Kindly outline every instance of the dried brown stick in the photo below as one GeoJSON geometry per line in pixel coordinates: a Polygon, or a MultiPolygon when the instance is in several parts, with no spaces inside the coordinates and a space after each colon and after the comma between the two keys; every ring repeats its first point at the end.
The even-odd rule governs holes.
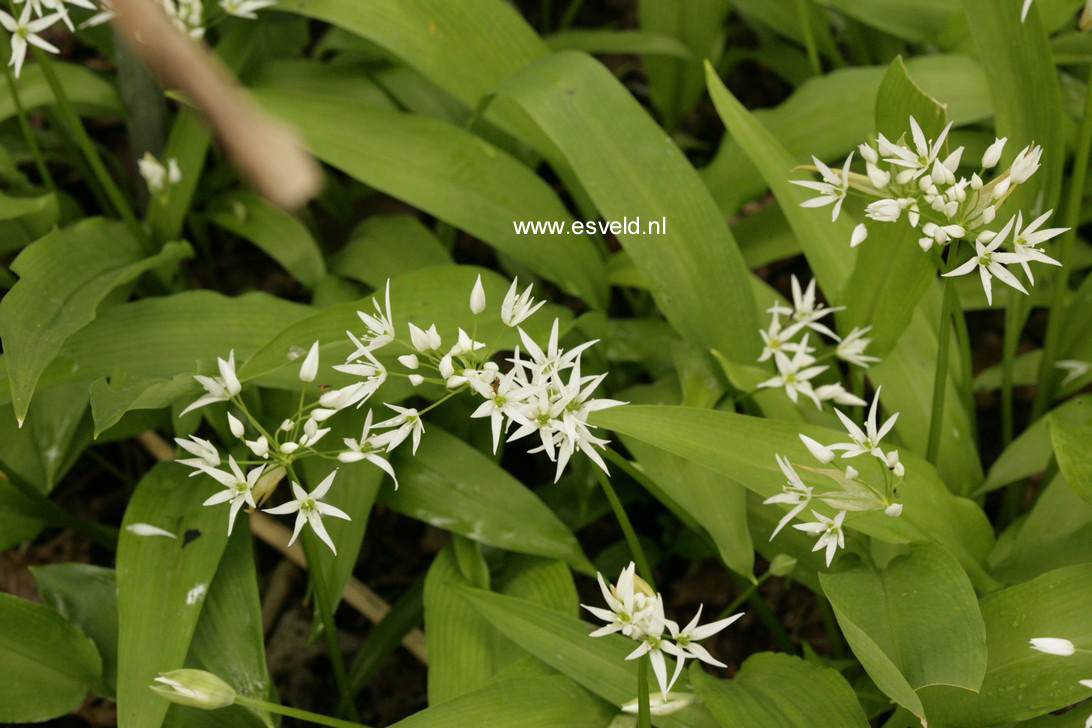
{"type": "Polygon", "coordinates": [[[321,186],[322,176],[320,166],[303,148],[295,134],[263,113],[233,78],[231,74],[207,48],[176,29],[158,4],[147,0],[113,0],[116,13],[115,26],[131,48],[164,84],[181,90],[204,115],[216,131],[223,146],[238,169],[257,191],[275,204],[290,210],[298,209],[317,194],[321,186]]]}
{"type": "MultiPolygon", "coordinates": [[[[308,565],[300,543],[288,544],[292,531],[277,521],[257,511],[250,513],[250,527],[254,535],[283,554],[288,560],[305,569],[308,565]]],[[[360,581],[351,577],[343,593],[343,599],[350,606],[372,622],[377,623],[389,613],[390,605],[360,581]]],[[[145,431],[136,438],[158,461],[175,459],[176,452],[164,438],[154,431],[145,431]]],[[[415,628],[403,638],[402,645],[423,664],[428,664],[426,644],[423,632],[415,628]]]]}

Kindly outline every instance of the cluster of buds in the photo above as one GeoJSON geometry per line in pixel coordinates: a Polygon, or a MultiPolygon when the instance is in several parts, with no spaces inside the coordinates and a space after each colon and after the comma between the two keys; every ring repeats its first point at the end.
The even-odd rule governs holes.
{"type": "Polygon", "coordinates": [[[811,399],[820,410],[824,401],[832,401],[837,404],[853,406],[865,406],[865,402],[845,389],[842,383],[837,382],[815,386],[810,381],[830,368],[819,361],[835,357],[852,365],[866,368],[880,359],[864,353],[871,340],[867,335],[872,327],[855,328],[843,339],[820,320],[845,307],[829,307],[817,302],[814,278],[804,290],[795,275],[791,277],[793,306],[788,308],[778,304],[767,310],[772,315],[768,329],[759,331],[765,345],[759,359],[760,363],[773,359],[779,375],[757,384],[759,388],[782,388],[791,401],[796,403],[801,395],[811,399]],[[832,339],[836,344],[833,348],[817,357],[815,347],[808,346],[812,333],[832,339]]]}
{"type": "Polygon", "coordinates": [[[772,533],[771,540],[800,513],[817,501],[837,511],[833,518],[812,510],[815,521],[795,524],[794,528],[819,537],[813,551],[824,550],[828,568],[837,550],[845,547],[843,524],[847,512],[882,511],[888,516],[897,517],[902,514],[902,504],[895,501],[897,485],[906,474],[896,449],[885,453],[879,444],[896,422],[899,413],[894,414],[881,425],[877,427],[877,409],[881,392],[877,389],[864,430],[838,410],[834,410],[847,429],[850,441],[825,445],[801,433],[800,438],[813,457],[822,464],[830,464],[838,457],[849,459],[868,454],[884,464],[884,487],[871,484],[851,465],[840,468],[820,468],[798,465],[802,469],[830,479],[837,485],[836,489],[816,492],[814,488],[804,483],[791,462],[780,454],[775,456],[779,466],[786,479],[782,492],[765,500],[765,504],[789,505],[790,509],[772,533]]]}
{"type": "Polygon", "coordinates": [[[151,194],[164,204],[168,198],[171,187],[179,183],[183,177],[176,158],[170,157],[165,165],[148,151],[142,157],[137,163],[139,172],[151,194]]]}
{"type": "MultiPolygon", "coordinates": [[[[999,138],[984,152],[979,169],[968,177],[956,175],[962,160],[964,147],[947,152],[946,142],[951,122],[932,140],[928,139],[915,118],[909,117],[911,142],[902,137],[893,142],[880,133],[875,144],[863,143],[857,148],[865,163],[865,174],[851,172],[852,152],[840,170],[833,170],[812,158],[824,181],[793,181],[821,194],[802,205],[812,207],[834,204],[833,219],[837,217],[850,189],[870,200],[864,210],[869,222],[895,223],[903,219],[920,233],[918,243],[924,252],[964,240],[976,248],[973,258],[943,275],[956,276],[978,271],[988,301],[992,304],[992,278],[1026,294],[1023,283],[1005,266],[1020,265],[1030,285],[1035,285],[1029,262],[1060,265],[1038,246],[1065,231],[1061,228],[1039,229],[1054,212],[1049,210],[1025,225],[1023,213],[1017,212],[998,230],[989,230],[1005,201],[1020,184],[1026,183],[1039,168],[1043,148],[1032,143],[1019,152],[1007,170],[990,175],[1000,160],[1007,138],[999,138]],[[1011,250],[1001,248],[1011,239],[1011,250]]],[[[856,225],[849,244],[855,247],[868,238],[867,222],[856,225]]]]}
{"type": "MultiPolygon", "coordinates": [[[[347,386],[325,391],[309,402],[306,388],[319,376],[319,341],[293,355],[302,359],[298,376],[302,385],[297,411],[274,427],[261,423],[249,410],[242,396],[243,386],[237,374],[234,352],[218,360],[218,376],[195,375],[205,394],[185,408],[182,414],[220,402],[228,403],[226,420],[229,432],[238,440],[237,452],[249,451],[246,460],[223,454],[213,443],[200,437],[176,438],[176,443],[191,456],[178,461],[215,480],[225,488],[204,502],[210,506],[229,503],[228,533],[242,507],[259,508],[300,458],[317,457],[344,463],[366,461],[383,470],[398,488],[397,476],[389,461],[390,453],[408,440],[415,455],[424,433],[423,415],[451,397],[466,391],[483,400],[470,417],[491,419],[494,452],[502,436],[515,426],[507,440],[515,440],[537,432],[541,444],[529,452],[545,452],[556,465],[556,481],[575,452],[582,451],[605,472],[606,466],[597,450],[608,442],[595,436],[586,419],[591,412],[623,403],[590,396],[606,376],[581,374],[581,353],[595,342],[586,342],[568,351],[558,348],[559,323],[555,318],[548,344],[540,347],[519,325],[544,304],[532,300],[530,286],[521,295],[514,281],[500,309],[504,324],[517,329],[525,351],[517,347],[506,368],[478,354],[486,345],[459,328],[455,344],[446,349],[434,324],[424,328],[408,323],[408,341],[397,338],[387,282],[383,304],[372,298],[373,312],[357,311],[366,331],[360,336],[348,334],[355,347],[345,362],[331,368],[359,379],[347,386]],[[343,438],[343,446],[326,449],[327,421],[338,413],[365,406],[390,376],[405,376],[415,387],[428,382],[445,386],[447,393],[421,410],[384,402],[393,415],[377,422],[374,410],[368,408],[359,438],[343,438]],[[397,358],[406,371],[390,373],[375,353],[388,345],[399,345],[413,352],[397,358]]],[[[322,525],[321,515],[349,519],[349,515],[321,501],[332,485],[336,469],[308,494],[297,481],[290,484],[295,499],[266,511],[275,514],[298,513],[293,542],[306,523],[331,548],[336,548],[322,525]]],[[[470,293],[470,310],[477,318],[487,307],[480,275],[470,293]]]]}
{"type": "MultiPolygon", "coordinates": [[[[702,607],[686,627],[680,628],[675,621],[665,618],[662,595],[651,588],[649,584],[635,574],[635,565],[632,561],[620,574],[616,584],[608,585],[601,574],[597,573],[598,582],[609,609],[582,605],[585,609],[608,624],[590,633],[593,638],[618,632],[640,644],[627,656],[627,660],[639,659],[647,654],[661,692],[661,707],[668,703],[676,710],[692,702],[685,696],[667,696],[680,675],[686,659],[694,659],[720,667],[727,666],[716,659],[703,647],[697,643],[716,634],[744,615],[740,613],[705,625],[699,625],[702,607]],[[668,679],[665,653],[677,660],[673,675],[668,679]]],[[[627,704],[626,710],[634,709],[635,705],[627,704]]]]}
{"type": "MultiPolygon", "coordinates": [[[[69,14],[69,5],[91,11],[91,15],[81,24],[81,28],[96,26],[110,21],[115,15],[111,0],[99,0],[96,4],[88,0],[16,0],[24,5],[17,18],[0,9],[0,25],[11,34],[11,58],[9,65],[14,67],[14,74],[18,79],[30,44],[50,53],[59,54],[58,48],[40,36],[59,21],[71,31],[77,29],[69,14]]],[[[202,38],[205,33],[204,3],[200,0],[158,0],[160,5],[172,23],[179,31],[197,39],[202,38]]],[[[250,19],[257,18],[256,11],[274,5],[276,0],[220,0],[220,8],[228,15],[250,19]]]]}

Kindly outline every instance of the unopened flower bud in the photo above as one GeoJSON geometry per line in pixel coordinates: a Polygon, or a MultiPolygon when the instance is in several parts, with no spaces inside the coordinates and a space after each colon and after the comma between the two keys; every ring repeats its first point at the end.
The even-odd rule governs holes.
{"type": "Polygon", "coordinates": [[[863,242],[867,238],[868,232],[866,225],[864,223],[860,223],[855,227],[851,237],[850,243],[852,248],[857,246],[863,242]]]}
{"type": "Polygon", "coordinates": [[[472,290],[470,298],[470,308],[472,313],[476,315],[482,313],[486,306],[486,297],[480,274],[479,274],[472,290]]]}
{"type": "Polygon", "coordinates": [[[897,517],[901,516],[903,509],[903,504],[899,503],[892,503],[887,506],[884,510],[885,515],[892,517],[897,517]]]}
{"type": "Polygon", "coordinates": [[[454,368],[451,355],[445,355],[440,361],[438,367],[439,372],[442,378],[446,380],[450,378],[454,375],[454,368]]]}
{"type": "Polygon", "coordinates": [[[996,138],[994,142],[988,147],[983,156],[981,161],[983,169],[990,169],[997,165],[1000,160],[1005,145],[1007,141],[1007,136],[1000,138],[996,138]]]}
{"type": "Polygon", "coordinates": [[[812,455],[821,463],[829,463],[835,459],[835,453],[815,440],[800,433],[799,437],[812,455]]]}
{"type": "Polygon", "coordinates": [[[159,675],[150,688],[172,702],[207,710],[214,710],[233,705],[236,698],[236,691],[220,678],[206,671],[191,669],[178,669],[159,675]]]}
{"type": "Polygon", "coordinates": [[[319,342],[315,341],[310,348],[301,366],[299,373],[300,380],[307,383],[313,382],[317,376],[319,361],[319,342]]]}
{"type": "Polygon", "coordinates": [[[1012,181],[1011,177],[1006,177],[998,182],[994,187],[992,191],[992,199],[996,200],[1002,198],[1007,193],[1012,181]]]}
{"type": "Polygon", "coordinates": [[[409,383],[414,386],[420,386],[424,381],[424,376],[417,374],[413,374],[408,376],[409,383]]]}
{"type": "Polygon", "coordinates": [[[774,576],[782,577],[787,576],[792,573],[799,561],[790,555],[781,553],[774,556],[770,563],[768,571],[774,576]]]}
{"type": "Polygon", "coordinates": [[[243,438],[245,431],[244,424],[229,412],[227,415],[229,429],[235,438],[243,438]]]}
{"type": "Polygon", "coordinates": [[[412,370],[416,370],[419,365],[419,360],[417,356],[413,354],[403,355],[398,357],[398,361],[406,368],[412,370]]]}

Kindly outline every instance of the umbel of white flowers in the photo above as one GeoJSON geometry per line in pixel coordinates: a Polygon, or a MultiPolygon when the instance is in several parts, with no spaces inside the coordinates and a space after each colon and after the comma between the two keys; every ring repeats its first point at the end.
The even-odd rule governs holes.
{"type": "Polygon", "coordinates": [[[797,466],[805,470],[828,478],[836,485],[835,489],[819,491],[804,483],[791,462],[781,455],[774,455],[786,481],[781,492],[767,499],[763,503],[790,506],[790,510],[780,521],[770,537],[771,542],[779,532],[805,509],[817,501],[837,511],[832,518],[812,509],[815,521],[795,524],[794,528],[818,537],[813,551],[825,550],[826,563],[829,568],[837,549],[845,547],[843,524],[847,512],[881,511],[892,517],[901,516],[903,506],[895,500],[897,484],[906,475],[896,450],[885,452],[880,447],[881,441],[897,420],[898,412],[877,426],[877,409],[880,398],[880,387],[874,397],[866,424],[863,430],[839,410],[834,410],[847,430],[850,441],[825,445],[803,434],[798,436],[814,458],[821,464],[830,464],[838,457],[849,459],[868,454],[883,464],[884,483],[882,488],[869,482],[851,465],[845,465],[844,469],[797,466]]]}
{"type": "MultiPolygon", "coordinates": [[[[591,637],[599,637],[618,632],[640,644],[625,659],[632,660],[647,655],[661,691],[660,714],[683,708],[691,702],[687,697],[673,694],[669,701],[669,692],[681,673],[686,659],[695,659],[720,667],[726,667],[697,642],[716,634],[744,615],[740,613],[705,625],[699,625],[702,607],[683,629],[675,622],[665,617],[662,595],[652,590],[648,583],[635,574],[635,565],[632,561],[620,574],[615,584],[609,585],[597,571],[597,578],[608,609],[585,605],[581,606],[608,624],[589,633],[591,637]],[[665,653],[677,660],[673,675],[668,679],[665,653]]],[[[630,711],[630,703],[622,708],[630,711]]]]}
{"type": "Polygon", "coordinates": [[[841,381],[814,386],[811,380],[829,369],[829,365],[819,363],[821,359],[814,356],[817,348],[809,346],[810,337],[814,334],[831,338],[837,343],[834,349],[822,355],[824,359],[833,356],[852,365],[866,368],[880,359],[864,353],[871,340],[867,335],[872,327],[855,328],[843,339],[820,320],[845,307],[829,307],[817,303],[814,278],[804,290],[795,274],[791,278],[793,304],[790,309],[777,303],[767,311],[772,317],[768,328],[759,332],[765,345],[758,359],[760,363],[773,359],[778,371],[778,375],[758,384],[757,388],[782,388],[794,404],[803,396],[811,399],[820,410],[824,401],[832,401],[837,404],[853,406],[865,406],[864,401],[846,390],[841,381]]]}
{"type": "MultiPolygon", "coordinates": [[[[1077,648],[1071,640],[1061,638],[1042,637],[1044,638],[1030,638],[1029,645],[1032,649],[1055,656],[1068,657],[1077,653],[1092,654],[1090,650],[1077,648]]],[[[1083,679],[1078,681],[1080,685],[1092,690],[1092,679],[1083,679]]],[[[1085,720],[1085,728],[1092,728],[1092,714],[1085,720]]]]}
{"type": "MultiPolygon", "coordinates": [[[[17,18],[0,8],[0,25],[10,34],[11,54],[9,65],[13,67],[15,78],[19,77],[24,64],[29,44],[53,54],[58,54],[60,50],[40,36],[58,22],[62,22],[71,31],[75,31],[76,27],[69,15],[69,5],[93,12],[79,27],[93,27],[109,21],[115,16],[111,0],[98,0],[97,4],[87,0],[16,0],[23,3],[23,8],[17,18]]],[[[159,0],[160,5],[174,26],[180,31],[194,38],[202,38],[205,32],[203,13],[204,7],[202,0],[159,0]]],[[[255,11],[275,5],[275,0],[219,0],[220,7],[224,13],[241,18],[256,19],[255,11]]]]}
{"type": "MultiPolygon", "coordinates": [[[[308,387],[319,374],[320,342],[314,342],[306,352],[295,350],[289,356],[301,360],[298,376],[301,382],[300,405],[294,415],[275,426],[260,422],[245,405],[233,350],[226,359],[217,359],[218,376],[195,376],[205,393],[183,410],[182,414],[223,401],[231,406],[226,415],[229,432],[238,440],[237,449],[250,451],[249,459],[224,458],[214,444],[197,436],[175,441],[189,456],[178,461],[194,469],[193,475],[208,475],[224,488],[204,501],[209,507],[228,503],[228,533],[242,507],[259,508],[292,469],[295,461],[311,456],[346,463],[366,461],[383,470],[398,488],[397,475],[388,459],[393,450],[408,441],[415,455],[425,431],[423,414],[462,391],[482,399],[471,418],[489,418],[496,451],[502,434],[510,441],[537,434],[539,445],[529,452],[544,452],[556,463],[555,481],[576,451],[584,452],[599,468],[608,469],[597,451],[609,442],[594,435],[587,419],[591,412],[624,403],[609,399],[594,399],[592,393],[607,375],[582,375],[581,353],[596,342],[585,342],[569,350],[559,349],[559,322],[555,318],[548,343],[543,347],[518,326],[544,305],[532,300],[530,285],[521,294],[514,280],[500,307],[499,317],[508,327],[516,327],[525,351],[517,347],[506,369],[478,353],[487,346],[459,328],[455,343],[446,349],[436,327],[407,324],[408,340],[397,338],[388,280],[382,305],[372,298],[372,312],[357,311],[365,329],[362,335],[348,334],[355,348],[344,363],[331,368],[358,379],[350,385],[320,393],[315,400],[307,401],[308,387]],[[426,382],[445,386],[447,393],[421,410],[384,402],[394,416],[378,421],[372,408],[365,413],[360,437],[343,439],[343,446],[326,449],[327,421],[337,414],[366,404],[391,375],[405,377],[416,387],[426,382]],[[396,358],[405,371],[391,373],[374,353],[393,343],[413,352],[396,358]]],[[[331,489],[336,471],[331,472],[309,493],[297,482],[290,482],[294,499],[266,511],[275,514],[297,513],[293,542],[306,524],[333,550],[335,545],[323,526],[322,516],[349,519],[349,515],[322,500],[331,489]]],[[[468,305],[476,318],[486,310],[486,295],[479,275],[472,288],[468,305]]]]}
{"type": "Polygon", "coordinates": [[[975,249],[972,257],[943,276],[959,276],[978,271],[988,303],[992,304],[992,282],[994,278],[1023,293],[1028,291],[1008,266],[1020,266],[1029,286],[1035,284],[1029,262],[1061,265],[1043,251],[1042,244],[1068,230],[1064,228],[1041,228],[1054,212],[1049,210],[1026,223],[1022,211],[1010,214],[1006,223],[994,226],[1001,207],[1016,188],[1027,181],[1039,169],[1043,148],[1032,143],[1018,153],[1009,168],[987,179],[1000,160],[1007,138],[999,138],[984,152],[979,169],[968,177],[956,177],[965,148],[960,147],[949,153],[945,144],[952,122],[930,141],[912,115],[909,119],[910,142],[905,134],[893,142],[880,133],[875,143],[867,142],[857,148],[865,164],[865,174],[851,172],[852,152],[841,169],[833,170],[813,156],[813,161],[823,181],[796,180],[792,183],[820,192],[818,196],[800,204],[809,208],[834,204],[832,219],[836,219],[850,190],[869,200],[864,213],[869,222],[856,225],[849,244],[854,247],[866,240],[870,223],[896,223],[903,220],[921,234],[917,242],[924,252],[935,246],[959,245],[962,240],[975,249]]]}

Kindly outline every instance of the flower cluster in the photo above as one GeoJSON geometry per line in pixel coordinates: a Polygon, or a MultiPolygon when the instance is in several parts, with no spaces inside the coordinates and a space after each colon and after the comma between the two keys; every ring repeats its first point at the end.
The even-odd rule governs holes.
{"type": "MultiPolygon", "coordinates": [[[[1090,650],[1078,649],[1069,639],[1045,637],[1047,638],[1033,638],[1029,640],[1029,646],[1033,649],[1051,655],[1066,657],[1071,656],[1078,652],[1088,654],[1090,650]]],[[[1085,679],[1077,681],[1081,685],[1092,690],[1092,679],[1085,679]]],[[[1085,728],[1092,728],[1092,714],[1085,720],[1085,728]]]]}
{"type": "MultiPolygon", "coordinates": [[[[229,405],[225,424],[237,443],[236,454],[249,451],[248,459],[225,458],[214,444],[198,436],[175,440],[189,456],[178,461],[217,481],[224,489],[206,500],[205,505],[229,504],[228,533],[242,507],[259,508],[286,475],[294,478],[293,463],[304,457],[318,457],[344,463],[366,461],[383,470],[398,488],[397,476],[388,459],[393,450],[408,441],[415,455],[425,430],[422,415],[458,393],[469,392],[483,400],[470,417],[491,419],[494,450],[499,446],[500,436],[516,426],[507,439],[514,440],[537,433],[541,444],[530,452],[544,451],[556,465],[555,480],[576,451],[585,452],[600,468],[607,469],[597,450],[608,442],[594,435],[586,419],[591,412],[623,403],[591,396],[606,375],[582,375],[581,353],[595,342],[585,342],[570,350],[558,348],[559,323],[555,318],[548,344],[543,348],[519,326],[544,304],[532,300],[530,286],[520,294],[515,280],[501,306],[500,317],[506,325],[517,328],[524,350],[516,349],[507,369],[479,354],[487,346],[459,328],[455,343],[446,349],[434,324],[425,329],[408,323],[408,341],[397,338],[387,282],[383,304],[372,298],[372,312],[357,311],[366,331],[361,335],[348,334],[355,348],[344,363],[331,367],[358,380],[346,386],[325,391],[307,402],[307,386],[318,378],[321,344],[316,340],[307,351],[293,351],[294,358],[302,358],[298,376],[302,384],[297,412],[274,427],[257,420],[245,405],[233,350],[226,359],[217,359],[218,376],[195,375],[205,393],[182,411],[181,415],[222,401],[229,405]],[[324,450],[329,418],[367,403],[390,376],[404,376],[416,387],[428,382],[446,387],[446,394],[422,409],[383,403],[394,415],[378,421],[372,408],[365,413],[360,437],[343,439],[343,446],[324,450]],[[375,353],[388,345],[399,345],[412,352],[396,358],[407,371],[390,373],[375,353]]],[[[266,511],[275,514],[297,513],[293,542],[305,523],[334,550],[320,516],[349,519],[349,515],[321,501],[332,485],[335,470],[308,494],[297,481],[290,484],[295,499],[266,511]]],[[[480,275],[470,293],[470,311],[477,317],[487,307],[480,275]]]]}
{"type": "Polygon", "coordinates": [[[845,307],[828,307],[816,302],[815,283],[814,278],[804,290],[795,275],[791,277],[793,305],[790,309],[778,304],[767,310],[772,315],[768,329],[759,331],[765,345],[758,359],[760,363],[773,359],[779,374],[758,384],[759,388],[783,388],[792,402],[796,403],[801,395],[811,399],[820,410],[824,401],[832,401],[841,405],[864,406],[865,402],[845,389],[841,382],[813,386],[812,379],[829,369],[829,365],[818,363],[833,356],[852,365],[866,368],[879,358],[864,353],[871,340],[867,335],[872,327],[855,328],[843,339],[820,320],[845,307]],[[825,336],[837,342],[835,347],[819,357],[814,356],[816,348],[808,345],[812,334],[825,336]]]}
{"type": "Polygon", "coordinates": [[[182,175],[176,158],[170,157],[165,165],[149,152],[146,152],[142,158],[137,162],[140,175],[144,180],[150,193],[164,204],[169,196],[170,188],[181,181],[182,175]]]}
{"type": "MultiPolygon", "coordinates": [[[[111,0],[99,0],[97,5],[89,0],[15,0],[24,5],[17,18],[4,10],[0,10],[0,25],[11,34],[11,57],[9,65],[14,67],[15,78],[19,77],[30,44],[54,54],[59,53],[59,49],[40,35],[58,22],[64,23],[71,32],[76,29],[69,15],[68,4],[94,12],[80,27],[92,27],[109,21],[115,16],[111,0]]],[[[161,6],[175,27],[194,38],[202,38],[205,33],[204,5],[202,0],[158,0],[161,6]]],[[[220,6],[224,13],[243,18],[256,19],[256,11],[276,4],[274,0],[220,0],[220,6]]]]}
{"type": "MultiPolygon", "coordinates": [[[[726,667],[697,642],[711,637],[742,617],[741,613],[704,625],[699,625],[702,607],[683,629],[675,622],[665,617],[662,595],[652,589],[648,583],[635,574],[635,565],[632,561],[620,574],[616,584],[608,585],[601,575],[597,573],[598,582],[609,609],[582,605],[585,609],[608,624],[590,633],[593,638],[617,632],[641,644],[625,659],[632,660],[647,655],[660,688],[662,701],[668,701],[668,692],[680,676],[686,659],[696,659],[711,665],[726,667]],[[674,657],[677,661],[673,675],[668,680],[665,653],[674,657]]],[[[691,701],[674,696],[671,702],[683,708],[691,701]]]]}
{"type": "MultiPolygon", "coordinates": [[[[902,137],[893,142],[880,133],[875,144],[863,143],[857,148],[865,163],[865,174],[851,172],[852,152],[840,170],[833,170],[812,158],[824,181],[793,181],[821,194],[801,204],[812,207],[834,204],[833,216],[836,220],[844,200],[851,190],[870,200],[864,212],[870,222],[895,223],[903,219],[920,233],[918,244],[924,251],[965,241],[975,248],[973,257],[943,275],[952,277],[978,271],[987,300],[992,304],[992,282],[994,278],[1026,294],[1026,288],[1007,266],[1020,265],[1030,285],[1035,285],[1029,262],[1061,265],[1043,251],[1040,245],[1067,230],[1063,228],[1039,229],[1053,213],[1052,209],[1025,224],[1022,212],[1013,213],[999,231],[989,229],[1005,201],[1019,185],[1025,183],[1039,169],[1043,148],[1032,143],[1019,152],[1008,169],[985,180],[1000,160],[1007,138],[999,138],[984,152],[979,169],[968,177],[957,175],[965,148],[959,147],[949,153],[945,143],[952,124],[948,124],[933,141],[927,138],[917,121],[909,117],[911,142],[902,137]]],[[[855,247],[868,238],[867,222],[855,227],[849,244],[855,247]]]]}
{"type": "Polygon", "coordinates": [[[881,510],[892,518],[901,515],[902,505],[894,500],[898,483],[906,474],[895,449],[885,453],[879,444],[896,422],[899,413],[894,414],[881,425],[877,426],[877,411],[881,389],[877,389],[864,430],[838,410],[834,410],[847,429],[850,441],[824,445],[801,433],[799,437],[814,458],[822,464],[829,464],[838,457],[849,459],[862,455],[870,455],[884,464],[884,484],[882,488],[867,482],[854,467],[834,468],[797,467],[826,477],[837,483],[837,489],[816,492],[814,488],[805,484],[790,461],[781,455],[775,456],[779,466],[786,479],[782,492],[766,499],[764,504],[790,505],[790,510],[780,521],[771,536],[771,540],[802,511],[817,500],[838,513],[832,518],[811,510],[816,521],[796,524],[794,528],[819,537],[813,551],[825,550],[826,563],[829,567],[837,549],[845,547],[843,524],[847,512],[874,511],[881,510]]]}

